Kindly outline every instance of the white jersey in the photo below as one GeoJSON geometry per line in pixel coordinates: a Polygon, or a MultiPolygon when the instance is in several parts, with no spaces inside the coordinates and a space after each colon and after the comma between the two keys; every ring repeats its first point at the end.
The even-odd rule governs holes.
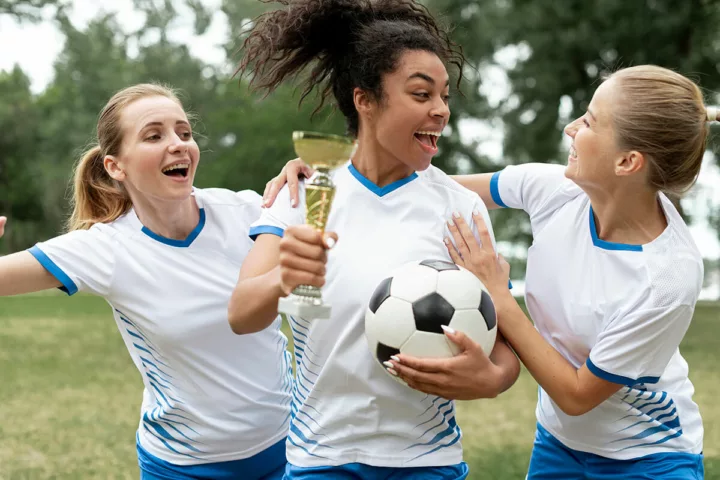
{"type": "Polygon", "coordinates": [[[280,319],[264,331],[252,335],[238,336],[231,331],[227,315],[228,304],[243,262],[252,245],[247,236],[249,225],[259,217],[261,199],[255,192],[245,191],[237,193],[221,189],[194,189],[194,195],[200,210],[200,223],[185,241],[171,240],[155,234],[143,226],[133,210],[112,223],[95,225],[89,230],[72,232],[36,245],[30,251],[63,285],[63,289],[70,294],[81,291],[103,296],[112,307],[115,320],[132,359],[140,372],[145,386],[138,435],[139,444],[150,454],[175,465],[189,465],[236,460],[251,457],[285,438],[288,430],[292,383],[291,361],[286,350],[287,340],[280,330],[280,319]]]}
{"type": "Polygon", "coordinates": [[[564,176],[564,167],[557,165],[530,164],[509,167],[493,175],[490,192],[498,205],[524,209],[529,214],[534,241],[528,253],[526,285],[527,307],[539,333],[577,369],[584,364],[598,377],[624,385],[617,393],[586,414],[574,417],[564,414],[541,388],[536,412],[539,423],[569,448],[616,459],[629,459],[660,452],[701,453],[703,429],[698,407],[692,400],[694,389],[688,377],[688,366],[677,348],[688,329],[703,280],[702,258],[684,222],[672,204],[663,194],[659,197],[669,225],[658,238],[645,245],[628,245],[604,241],[598,237],[589,198],[578,186],[564,176]]]}
{"type": "MultiPolygon", "coordinates": [[[[338,243],[329,254],[323,299],[333,307],[329,320],[291,319],[296,355],[296,383],[293,393],[293,417],[288,438],[288,461],[294,465],[304,467],[358,463],[376,466],[403,467],[452,465],[462,461],[461,431],[455,420],[454,402],[413,390],[393,380],[372,356],[364,334],[364,315],[371,296],[378,284],[394,270],[408,262],[426,259],[450,259],[442,239],[448,235],[447,222],[456,211],[472,226],[472,210],[481,211],[490,225],[486,207],[477,195],[459,185],[435,167],[380,188],[361,175],[350,163],[331,173],[337,188],[326,230],[339,233],[338,243]]],[[[289,194],[286,187],[271,208],[266,210],[251,229],[251,236],[266,233],[281,235],[287,226],[305,223],[305,208],[290,208],[289,194]]],[[[302,206],[305,192],[301,187],[302,206]]]]}

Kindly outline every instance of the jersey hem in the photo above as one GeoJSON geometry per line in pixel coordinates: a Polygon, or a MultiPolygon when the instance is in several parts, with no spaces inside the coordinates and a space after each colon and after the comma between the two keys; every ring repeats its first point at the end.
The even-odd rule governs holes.
{"type": "Polygon", "coordinates": [[[288,462],[295,466],[303,468],[327,466],[335,466],[356,463],[377,467],[404,468],[423,467],[436,467],[457,465],[463,461],[462,451],[457,453],[442,455],[428,455],[419,457],[400,458],[396,455],[380,455],[363,452],[354,452],[350,451],[334,452],[332,456],[316,457],[311,457],[295,454],[292,448],[287,451],[288,462]]]}
{"type": "Polygon", "coordinates": [[[629,386],[631,386],[642,383],[653,384],[658,383],[661,377],[654,377],[648,376],[644,377],[640,377],[636,380],[631,378],[611,373],[604,370],[596,366],[588,356],[586,364],[591,373],[600,378],[613,383],[629,386]]]}
{"type": "Polygon", "coordinates": [[[660,447],[656,447],[649,451],[645,450],[643,454],[634,456],[627,452],[609,451],[604,449],[570,440],[557,433],[554,429],[550,428],[540,420],[538,424],[557,440],[568,448],[576,451],[593,454],[614,460],[634,460],[651,455],[665,453],[679,453],[698,454],[702,453],[703,447],[703,443],[702,439],[692,447],[688,449],[684,449],[660,447]]]}
{"type": "Polygon", "coordinates": [[[146,441],[144,440],[145,436],[142,428],[138,430],[136,435],[138,444],[147,452],[161,460],[179,466],[199,465],[222,462],[246,459],[254,456],[286,438],[289,430],[289,427],[280,429],[278,434],[263,442],[256,445],[252,448],[239,452],[224,453],[215,455],[210,455],[201,460],[195,459],[190,459],[176,455],[168,456],[165,451],[159,451],[146,441]]]}

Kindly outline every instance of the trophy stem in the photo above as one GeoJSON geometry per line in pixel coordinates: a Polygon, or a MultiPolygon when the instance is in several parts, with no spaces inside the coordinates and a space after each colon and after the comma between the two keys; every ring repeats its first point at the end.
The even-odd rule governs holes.
{"type": "MultiPolygon", "coordinates": [[[[335,187],[329,174],[329,169],[319,168],[305,185],[306,197],[306,223],[319,231],[324,233],[335,192],[335,187]]],[[[329,318],[330,312],[330,306],[323,303],[320,288],[309,285],[299,285],[293,291],[291,295],[286,298],[280,299],[279,311],[304,318],[323,319],[329,318]]]]}

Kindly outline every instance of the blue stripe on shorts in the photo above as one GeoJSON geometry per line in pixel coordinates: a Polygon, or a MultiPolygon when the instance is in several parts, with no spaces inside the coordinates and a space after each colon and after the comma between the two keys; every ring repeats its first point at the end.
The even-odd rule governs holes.
{"type": "Polygon", "coordinates": [[[678,452],[652,454],[629,460],[616,460],[585,452],[570,449],[554,437],[538,423],[527,479],[528,480],[699,480],[704,479],[703,455],[678,452]]]}
{"type": "Polygon", "coordinates": [[[406,468],[388,467],[379,467],[356,463],[334,466],[310,467],[299,467],[288,463],[284,480],[354,480],[358,479],[369,480],[464,480],[468,478],[468,465],[463,462],[455,465],[432,467],[410,467],[406,468]]]}
{"type": "Polygon", "coordinates": [[[137,451],[141,476],[141,480],[225,480],[242,478],[244,480],[282,480],[286,464],[286,440],[282,440],[263,451],[249,458],[231,461],[184,466],[172,464],[150,454],[137,443],[137,451]]]}

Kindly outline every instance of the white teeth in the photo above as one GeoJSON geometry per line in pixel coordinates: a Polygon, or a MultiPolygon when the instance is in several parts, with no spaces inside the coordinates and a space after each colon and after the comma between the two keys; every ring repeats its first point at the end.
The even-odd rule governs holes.
{"type": "Polygon", "coordinates": [[[415,133],[417,134],[421,134],[430,135],[434,136],[439,137],[442,135],[442,132],[430,131],[419,131],[415,133]]]}
{"type": "Polygon", "coordinates": [[[177,164],[166,167],[162,169],[162,173],[165,173],[173,170],[180,169],[189,169],[190,165],[185,163],[181,164],[177,164]]]}
{"type": "Polygon", "coordinates": [[[577,152],[574,146],[571,145],[570,147],[570,151],[569,152],[572,157],[577,157],[577,152]]]}

